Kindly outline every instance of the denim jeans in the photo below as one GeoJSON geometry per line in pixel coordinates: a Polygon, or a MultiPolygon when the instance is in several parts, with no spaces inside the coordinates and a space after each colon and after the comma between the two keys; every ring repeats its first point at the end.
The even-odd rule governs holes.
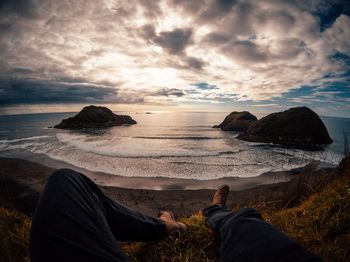
{"type": "Polygon", "coordinates": [[[257,210],[250,208],[244,208],[236,212],[231,212],[226,208],[220,205],[212,205],[205,209],[204,213],[206,220],[210,227],[218,233],[221,241],[219,256],[219,261],[227,262],[232,261],[239,262],[286,261],[294,262],[299,261],[323,261],[309,252],[293,240],[271,225],[265,222],[260,214],[257,210]]]}
{"type": "Polygon", "coordinates": [[[160,239],[164,235],[166,228],[164,222],[159,219],[150,217],[128,208],[116,202],[105,196],[95,183],[85,176],[72,170],[66,169],[60,169],[50,176],[38,203],[33,218],[30,239],[30,252],[31,262],[49,262],[54,261],[63,262],[122,261],[128,260],[116,241],[152,241],[160,239]]]}

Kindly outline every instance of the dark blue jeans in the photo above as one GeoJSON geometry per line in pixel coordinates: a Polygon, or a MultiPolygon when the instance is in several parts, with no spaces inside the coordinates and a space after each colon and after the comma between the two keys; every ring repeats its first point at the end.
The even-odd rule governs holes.
{"type": "Polygon", "coordinates": [[[164,235],[166,228],[165,223],[156,218],[149,217],[118,203],[105,196],[95,183],[85,176],[72,170],[63,169],[55,172],[49,179],[41,196],[33,218],[30,239],[30,252],[31,262],[49,262],[53,261],[62,262],[122,261],[128,260],[116,241],[152,241],[160,239],[164,235]]]}
{"type": "Polygon", "coordinates": [[[204,210],[204,214],[209,225],[214,230],[219,234],[221,241],[219,256],[219,261],[252,262],[263,261],[270,262],[279,261],[283,262],[312,261],[323,261],[309,252],[293,240],[271,225],[265,222],[257,210],[250,208],[246,208],[234,213],[222,206],[218,205],[212,205],[204,210]]]}

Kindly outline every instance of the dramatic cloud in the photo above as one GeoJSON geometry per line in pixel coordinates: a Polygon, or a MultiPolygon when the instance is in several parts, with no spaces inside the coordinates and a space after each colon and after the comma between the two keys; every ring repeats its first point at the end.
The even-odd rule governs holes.
{"type": "Polygon", "coordinates": [[[108,103],[177,105],[203,103],[229,107],[234,104],[256,107],[295,105],[306,102],[315,107],[341,107],[344,115],[350,109],[345,103],[349,94],[350,66],[348,59],[350,55],[350,3],[340,0],[285,1],[223,0],[199,0],[195,1],[179,0],[60,0],[5,0],[0,2],[0,107],[17,104],[54,103],[108,103]],[[313,92],[307,95],[300,92],[305,88],[311,88],[313,92]]]}
{"type": "Polygon", "coordinates": [[[188,45],[192,44],[192,35],[193,33],[191,29],[180,29],[178,28],[171,31],[168,31],[160,32],[159,35],[154,37],[153,41],[157,44],[162,47],[166,50],[171,54],[182,54],[188,45]]]}
{"type": "Polygon", "coordinates": [[[165,96],[167,97],[171,96],[180,97],[184,96],[184,92],[182,90],[174,88],[168,89],[169,88],[165,88],[161,90],[160,90],[154,94],[152,95],[155,96],[165,96]]]}
{"type": "Polygon", "coordinates": [[[197,83],[193,85],[195,87],[201,90],[209,90],[218,89],[218,87],[214,85],[210,85],[210,84],[203,82],[199,82],[201,83],[197,83]]]}
{"type": "Polygon", "coordinates": [[[47,104],[60,102],[61,103],[86,103],[103,102],[105,101],[119,103],[140,103],[144,102],[143,97],[136,97],[132,98],[122,97],[118,97],[118,89],[100,85],[96,85],[89,83],[74,83],[63,81],[49,81],[26,79],[0,79],[0,104],[4,105],[19,104],[47,104]]]}

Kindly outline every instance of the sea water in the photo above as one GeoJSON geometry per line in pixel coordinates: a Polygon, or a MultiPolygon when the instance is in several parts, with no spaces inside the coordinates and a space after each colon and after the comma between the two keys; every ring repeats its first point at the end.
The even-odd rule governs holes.
{"type": "Polygon", "coordinates": [[[343,156],[344,138],[343,132],[350,133],[350,118],[321,117],[334,143],[316,151],[297,150],[269,144],[245,142],[237,139],[238,132],[224,132],[219,129],[212,128],[212,126],[221,122],[228,113],[200,112],[154,112],[150,114],[131,112],[115,112],[129,115],[137,121],[137,125],[116,127],[105,129],[94,129],[75,131],[50,128],[65,118],[75,115],[75,113],[59,113],[0,116],[0,156],[12,157],[33,156],[33,161],[38,158],[34,156],[44,156],[54,160],[59,160],[84,169],[123,176],[138,177],[161,177],[193,179],[213,179],[225,177],[248,177],[257,176],[268,171],[281,171],[306,165],[315,159],[331,165],[337,165],[343,156]]]}

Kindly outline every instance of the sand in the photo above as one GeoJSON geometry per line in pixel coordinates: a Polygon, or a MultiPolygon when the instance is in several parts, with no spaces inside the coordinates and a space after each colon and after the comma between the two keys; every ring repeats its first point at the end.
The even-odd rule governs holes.
{"type": "MultiPolygon", "coordinates": [[[[63,167],[69,167],[85,174],[98,184],[109,197],[129,207],[149,215],[156,216],[160,210],[172,210],[177,216],[190,215],[209,205],[214,189],[223,184],[228,184],[231,190],[228,201],[228,207],[246,206],[259,201],[275,201],[288,198],[296,184],[298,175],[306,172],[311,176],[317,176],[317,170],[323,167],[318,163],[314,163],[305,167],[282,172],[270,172],[257,177],[245,178],[224,178],[213,180],[173,179],[165,178],[129,178],[84,170],[71,166],[63,165],[63,167]]],[[[33,212],[37,201],[48,177],[54,172],[55,168],[17,158],[6,158],[0,157],[0,198],[26,214],[30,216],[33,212]]]]}

